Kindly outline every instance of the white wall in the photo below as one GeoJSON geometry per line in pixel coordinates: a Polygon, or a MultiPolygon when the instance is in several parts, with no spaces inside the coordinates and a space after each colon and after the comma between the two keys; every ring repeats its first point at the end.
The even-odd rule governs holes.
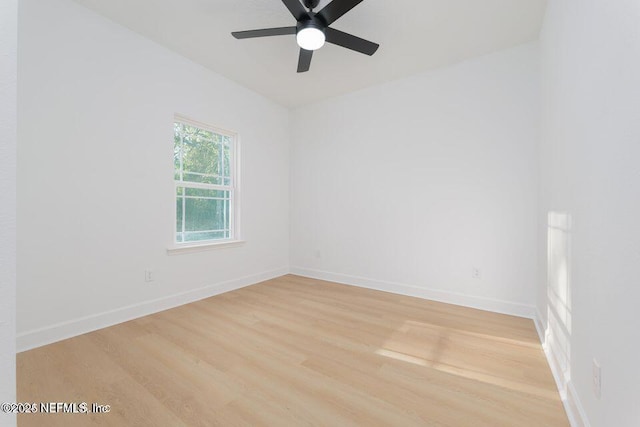
{"type": "Polygon", "coordinates": [[[17,322],[20,348],[26,348],[139,315],[227,289],[285,273],[288,267],[289,143],[287,110],[68,0],[22,0],[19,17],[19,39],[18,256],[18,299],[17,322]],[[172,123],[175,112],[240,133],[242,148],[242,236],[246,241],[245,246],[172,256],[165,253],[172,237],[174,200],[172,123]],[[144,282],[144,268],[155,270],[155,283],[144,282]]]}
{"type": "MultiPolygon", "coordinates": [[[[634,426],[640,424],[640,348],[637,329],[640,292],[634,272],[640,261],[640,84],[640,5],[634,0],[611,2],[567,0],[550,1],[542,37],[543,114],[541,143],[538,150],[538,45],[530,44],[298,109],[290,113],[274,104],[69,1],[22,0],[20,7],[18,217],[18,330],[22,349],[286,272],[289,261],[289,212],[292,270],[298,273],[528,316],[536,298],[542,321],[547,323],[547,218],[571,218],[561,240],[568,265],[553,265],[555,285],[566,272],[569,293],[566,301],[569,396],[575,411],[594,426],[634,426]],[[243,146],[243,236],[248,242],[241,247],[176,256],[167,256],[173,207],[171,122],[174,112],[240,132],[243,146]],[[595,356],[603,368],[601,400],[591,393],[591,361],[595,356]],[[143,269],[154,268],[157,281],[145,284],[143,269]],[[470,278],[473,266],[481,268],[481,279],[470,278]]],[[[0,337],[1,400],[14,400],[14,337],[12,296],[15,291],[15,143],[15,0],[1,2],[0,132],[6,138],[0,146],[0,259],[2,263],[0,337]]]]}
{"type": "MultiPolygon", "coordinates": [[[[0,1],[0,134],[2,138],[0,145],[0,380],[0,402],[14,402],[16,398],[15,379],[15,339],[16,335],[15,322],[16,278],[16,142],[17,138],[16,117],[17,28],[17,0],[0,1]]],[[[15,416],[0,413],[0,426],[8,426],[15,425],[15,416]]]]}
{"type": "Polygon", "coordinates": [[[528,316],[534,312],[536,273],[536,212],[537,186],[536,147],[538,128],[537,44],[533,43],[295,110],[292,114],[291,236],[292,244],[291,266],[297,273],[528,316]],[[481,280],[471,278],[473,266],[481,268],[481,280]]]}
{"type": "MultiPolygon", "coordinates": [[[[640,3],[635,0],[602,1],[596,0],[557,0],[549,3],[541,39],[543,96],[543,120],[540,159],[541,188],[540,239],[546,238],[545,223],[548,212],[565,212],[571,219],[569,273],[570,299],[570,373],[569,395],[572,405],[585,412],[592,426],[640,426],[640,331],[640,282],[637,275],[640,260],[640,3]],[[602,398],[597,400],[591,389],[593,357],[600,362],[602,369],[602,398]]],[[[539,282],[539,310],[546,315],[546,280],[539,282]]]]}

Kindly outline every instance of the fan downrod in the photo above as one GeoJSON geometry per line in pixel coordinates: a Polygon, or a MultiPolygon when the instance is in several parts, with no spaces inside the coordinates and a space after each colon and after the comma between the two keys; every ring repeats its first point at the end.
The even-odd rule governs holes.
{"type": "Polygon", "coordinates": [[[303,0],[303,3],[306,8],[310,10],[316,8],[320,1],[321,0],[303,0]]]}

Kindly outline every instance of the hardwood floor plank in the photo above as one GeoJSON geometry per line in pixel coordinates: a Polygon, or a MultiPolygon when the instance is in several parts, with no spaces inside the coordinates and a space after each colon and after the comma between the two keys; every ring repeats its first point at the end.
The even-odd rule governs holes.
{"type": "Polygon", "coordinates": [[[43,414],[18,416],[19,426],[162,426],[487,426],[568,426],[568,421],[531,320],[302,277],[289,275],[19,354],[18,359],[18,399],[23,402],[95,402],[111,405],[111,412],[104,414],[43,414]]]}

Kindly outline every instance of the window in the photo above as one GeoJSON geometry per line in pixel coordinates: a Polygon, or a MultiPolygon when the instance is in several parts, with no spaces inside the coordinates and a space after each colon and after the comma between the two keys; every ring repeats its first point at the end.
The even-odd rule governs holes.
{"type": "Polygon", "coordinates": [[[237,239],[237,191],[236,184],[237,138],[235,134],[185,119],[177,116],[174,122],[174,171],[176,202],[176,217],[175,244],[230,241],[237,239]]]}

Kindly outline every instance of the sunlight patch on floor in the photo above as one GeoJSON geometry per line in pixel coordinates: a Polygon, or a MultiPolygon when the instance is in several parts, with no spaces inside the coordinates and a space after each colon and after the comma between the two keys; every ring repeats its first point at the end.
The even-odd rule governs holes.
{"type": "MultiPolygon", "coordinates": [[[[514,368],[514,374],[511,378],[504,375],[499,376],[494,374],[490,366],[482,366],[483,361],[492,359],[491,350],[492,346],[516,345],[521,346],[524,352],[542,351],[540,344],[534,345],[514,339],[507,339],[486,334],[442,327],[437,325],[409,320],[404,322],[374,353],[381,356],[398,361],[436,370],[444,373],[501,387],[511,390],[526,393],[544,398],[553,399],[557,397],[557,391],[552,383],[549,387],[532,381],[525,373],[529,368],[523,361],[522,370],[518,371],[514,368]],[[469,358],[458,359],[449,357],[459,353],[461,347],[468,347],[469,358]],[[479,339],[485,343],[484,349],[475,348],[479,339]],[[481,359],[475,359],[474,352],[479,352],[481,359]],[[453,352],[452,347],[457,348],[453,352]],[[474,365],[477,360],[478,364],[474,365]]],[[[497,352],[496,357],[502,357],[497,352]]],[[[505,359],[505,363],[512,361],[505,359]]]]}

